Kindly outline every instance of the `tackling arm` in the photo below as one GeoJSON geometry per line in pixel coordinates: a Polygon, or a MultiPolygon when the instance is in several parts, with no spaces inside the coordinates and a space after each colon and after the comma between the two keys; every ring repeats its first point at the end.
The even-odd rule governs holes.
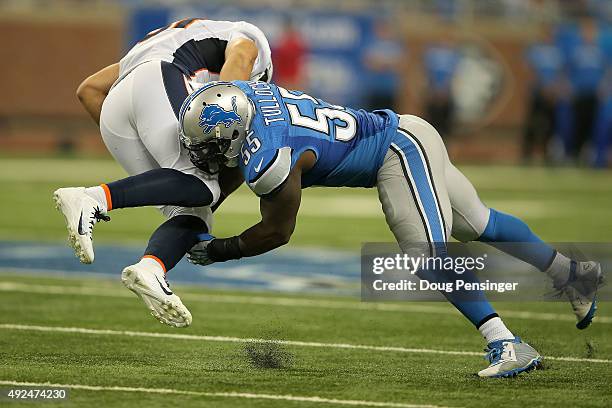
{"type": "Polygon", "coordinates": [[[287,243],[293,233],[301,200],[301,175],[312,167],[316,161],[315,153],[307,151],[302,154],[293,167],[279,190],[270,196],[262,197],[260,201],[261,221],[245,231],[239,236],[223,239],[217,239],[207,234],[200,243],[198,250],[190,254],[190,261],[197,264],[206,265],[215,262],[221,262],[232,259],[238,259],[245,256],[254,256],[270,251],[287,243]]]}
{"type": "Polygon", "coordinates": [[[119,64],[115,63],[101,70],[84,80],[79,86],[76,93],[81,103],[93,119],[99,125],[101,111],[102,105],[112,86],[119,76],[119,64]]]}
{"type": "Polygon", "coordinates": [[[239,245],[242,256],[255,256],[269,251],[288,243],[295,227],[297,215],[301,200],[301,169],[296,166],[290,173],[281,190],[269,197],[262,197],[260,200],[260,209],[262,218],[260,222],[242,233],[239,237],[239,245]]]}
{"type": "Polygon", "coordinates": [[[251,75],[252,70],[258,55],[258,49],[253,41],[245,38],[238,38],[228,44],[225,54],[225,62],[221,70],[219,79],[222,81],[243,80],[249,80],[251,75]]]}

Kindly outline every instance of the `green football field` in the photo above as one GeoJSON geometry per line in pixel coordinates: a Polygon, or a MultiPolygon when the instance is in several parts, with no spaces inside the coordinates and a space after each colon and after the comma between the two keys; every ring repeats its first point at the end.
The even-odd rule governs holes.
{"type": "MultiPolygon", "coordinates": [[[[584,331],[575,330],[572,315],[566,302],[495,304],[511,329],[544,354],[544,368],[509,380],[482,380],[473,374],[485,366],[480,335],[450,305],[439,303],[361,303],[358,298],[309,294],[272,293],[178,286],[173,287],[193,313],[194,323],[189,329],[173,329],[158,324],[137,299],[116,280],[41,274],[32,275],[0,270],[0,354],[0,388],[53,385],[70,387],[68,406],[303,407],[342,406],[403,407],[575,406],[579,407],[610,406],[612,373],[612,314],[609,303],[602,303],[593,326],[584,331]]],[[[582,170],[498,167],[467,167],[463,169],[472,180],[488,205],[524,218],[545,240],[610,242],[612,191],[612,173],[582,170]]],[[[51,192],[60,186],[96,184],[123,176],[117,165],[108,160],[0,159],[0,241],[64,241],[64,223],[51,204],[51,192]]],[[[292,242],[292,246],[328,248],[358,253],[362,241],[391,241],[374,191],[315,189],[305,192],[302,213],[292,242]]],[[[144,246],[149,235],[163,219],[152,208],[114,211],[112,222],[96,227],[96,242],[144,246]]],[[[215,233],[222,236],[236,233],[257,220],[257,202],[247,190],[240,190],[223,205],[216,220],[215,233]]],[[[33,404],[0,401],[1,406],[29,406],[33,404]]]]}

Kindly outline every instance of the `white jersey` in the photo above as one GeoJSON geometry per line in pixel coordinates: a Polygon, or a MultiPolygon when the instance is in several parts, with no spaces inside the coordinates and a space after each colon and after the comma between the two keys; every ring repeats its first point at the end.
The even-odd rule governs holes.
{"type": "Polygon", "coordinates": [[[236,22],[208,20],[193,18],[181,20],[151,32],[131,49],[120,61],[120,73],[116,84],[138,66],[149,61],[164,61],[174,64],[192,81],[198,83],[204,83],[219,79],[219,73],[225,61],[225,51],[228,44],[233,40],[240,38],[253,40],[258,50],[258,56],[253,67],[251,75],[252,80],[270,81],[272,74],[272,66],[270,46],[263,32],[255,26],[244,21],[236,22]]]}

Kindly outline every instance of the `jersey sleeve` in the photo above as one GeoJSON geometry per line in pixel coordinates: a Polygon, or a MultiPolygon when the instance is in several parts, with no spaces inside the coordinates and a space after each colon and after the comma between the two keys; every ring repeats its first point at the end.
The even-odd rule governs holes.
{"type": "Polygon", "coordinates": [[[279,189],[287,179],[292,167],[292,149],[289,147],[282,147],[277,149],[270,149],[261,151],[251,157],[248,164],[243,167],[243,174],[245,181],[253,192],[259,196],[264,196],[272,193],[279,189]]]}
{"type": "Polygon", "coordinates": [[[250,80],[259,80],[267,82],[270,82],[273,70],[272,63],[271,51],[269,43],[264,33],[259,28],[252,24],[245,22],[239,22],[230,37],[228,43],[237,38],[244,38],[253,40],[258,50],[258,55],[252,70],[250,80]]]}

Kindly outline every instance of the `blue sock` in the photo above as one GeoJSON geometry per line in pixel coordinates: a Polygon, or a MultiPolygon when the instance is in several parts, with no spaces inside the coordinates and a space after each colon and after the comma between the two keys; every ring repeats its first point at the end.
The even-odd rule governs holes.
{"type": "Polygon", "coordinates": [[[485,230],[478,240],[489,244],[503,251],[536,267],[541,271],[546,271],[550,266],[556,254],[556,250],[549,245],[545,243],[536,235],[532,232],[525,222],[513,216],[490,209],[490,216],[485,230]]]}

